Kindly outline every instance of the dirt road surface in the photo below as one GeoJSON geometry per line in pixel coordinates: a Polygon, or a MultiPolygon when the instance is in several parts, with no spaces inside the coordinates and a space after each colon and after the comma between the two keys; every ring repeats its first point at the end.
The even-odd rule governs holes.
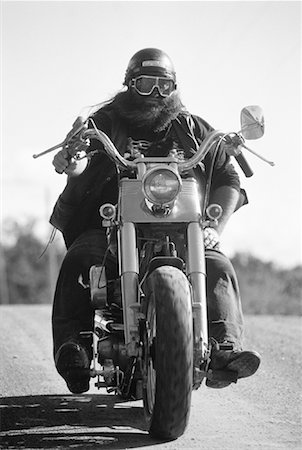
{"type": "Polygon", "coordinates": [[[202,386],[193,396],[189,426],[182,437],[173,442],[159,442],[151,439],[144,427],[142,401],[126,403],[104,390],[97,391],[92,382],[89,393],[80,396],[72,395],[67,389],[64,382],[57,374],[53,365],[50,321],[51,311],[49,306],[16,306],[0,306],[0,335],[1,339],[0,356],[0,379],[1,387],[0,410],[1,418],[0,445],[1,449],[110,449],[156,449],[243,450],[250,449],[279,450],[302,449],[301,420],[302,355],[301,318],[281,316],[246,316],[246,328],[245,349],[257,349],[262,355],[261,367],[255,376],[238,382],[225,389],[215,390],[202,386]]]}

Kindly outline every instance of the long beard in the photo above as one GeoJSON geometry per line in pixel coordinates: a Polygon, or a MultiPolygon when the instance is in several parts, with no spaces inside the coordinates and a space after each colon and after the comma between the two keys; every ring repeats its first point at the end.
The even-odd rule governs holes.
{"type": "Polygon", "coordinates": [[[158,98],[155,103],[153,99],[133,94],[131,91],[119,92],[112,101],[111,106],[121,118],[135,128],[144,128],[148,131],[159,132],[167,128],[167,127],[178,115],[184,108],[177,91],[174,91],[170,96],[163,98],[158,98]]]}

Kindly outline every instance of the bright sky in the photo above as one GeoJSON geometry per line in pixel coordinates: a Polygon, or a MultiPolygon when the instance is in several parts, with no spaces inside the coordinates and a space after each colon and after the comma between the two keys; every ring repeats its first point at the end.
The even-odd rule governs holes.
{"type": "Polygon", "coordinates": [[[276,166],[272,167],[250,154],[245,154],[256,174],[248,179],[241,175],[242,185],[247,190],[250,203],[235,214],[227,226],[222,240],[224,252],[230,256],[237,251],[249,252],[260,258],[287,267],[301,263],[301,3],[297,1],[232,1],[123,1],[76,1],[26,2],[2,1],[2,71],[1,75],[2,97],[1,147],[2,153],[2,220],[9,217],[24,223],[30,216],[38,218],[39,230],[47,240],[51,227],[47,221],[57,197],[64,187],[66,178],[55,173],[51,163],[54,153],[35,160],[32,156],[62,141],[83,108],[110,98],[121,88],[126,67],[131,56],[144,47],[158,47],[168,53],[174,62],[183,103],[193,113],[202,117],[218,129],[235,132],[240,129],[240,109],[247,105],[261,104],[265,114],[266,130],[263,139],[248,142],[249,147],[266,158],[275,161],[276,166]]]}

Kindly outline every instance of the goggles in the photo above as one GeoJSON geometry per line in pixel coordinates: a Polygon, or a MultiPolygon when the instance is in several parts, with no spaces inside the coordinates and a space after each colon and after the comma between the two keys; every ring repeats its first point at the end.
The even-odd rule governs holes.
{"type": "Polygon", "coordinates": [[[175,90],[176,86],[175,82],[171,78],[151,76],[142,75],[138,77],[131,80],[131,85],[140,95],[144,95],[146,96],[151,94],[157,86],[159,92],[161,96],[166,97],[168,96],[175,90]]]}

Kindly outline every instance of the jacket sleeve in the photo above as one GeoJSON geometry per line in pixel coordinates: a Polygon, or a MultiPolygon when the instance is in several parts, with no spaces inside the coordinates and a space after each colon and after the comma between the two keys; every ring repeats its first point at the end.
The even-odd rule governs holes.
{"type": "MultiPolygon", "coordinates": [[[[58,198],[54,206],[51,216],[49,220],[52,225],[64,234],[79,206],[89,193],[91,184],[96,175],[96,173],[102,165],[102,159],[109,159],[103,155],[97,155],[91,159],[83,173],[76,177],[68,177],[66,185],[63,191],[58,198]]],[[[110,136],[111,125],[110,120],[107,114],[103,114],[102,111],[98,111],[92,118],[94,121],[96,126],[110,136]]],[[[101,147],[99,140],[92,139],[88,150],[94,150],[101,147]]],[[[104,166],[108,166],[108,161],[106,161],[104,166]]]]}
{"type": "MultiPolygon", "coordinates": [[[[222,186],[229,186],[234,188],[239,191],[240,189],[240,182],[238,174],[230,161],[230,157],[227,155],[222,146],[218,148],[214,146],[205,157],[205,167],[207,176],[212,175],[212,190],[222,186]]],[[[206,121],[197,116],[192,116],[195,124],[195,134],[199,144],[203,141],[210,132],[214,130],[206,121]]]]}
{"type": "MultiPolygon", "coordinates": [[[[223,146],[216,147],[214,146],[206,156],[204,162],[205,166],[206,178],[211,180],[211,192],[214,192],[217,188],[225,186],[231,187],[238,191],[240,196],[236,210],[237,209],[248,202],[245,190],[241,189],[240,179],[238,174],[231,162],[230,156],[226,154],[223,146]]],[[[193,118],[195,125],[195,134],[199,143],[200,143],[204,140],[208,133],[214,130],[207,122],[195,115],[193,118]]]]}
{"type": "MultiPolygon", "coordinates": [[[[234,167],[230,162],[230,158],[225,152],[221,145],[215,154],[215,148],[210,152],[209,157],[209,163],[213,165],[212,190],[214,190],[220,187],[225,186],[231,187],[240,192],[240,179],[238,174],[234,167]]],[[[206,162],[206,170],[209,165],[206,162]]]]}

